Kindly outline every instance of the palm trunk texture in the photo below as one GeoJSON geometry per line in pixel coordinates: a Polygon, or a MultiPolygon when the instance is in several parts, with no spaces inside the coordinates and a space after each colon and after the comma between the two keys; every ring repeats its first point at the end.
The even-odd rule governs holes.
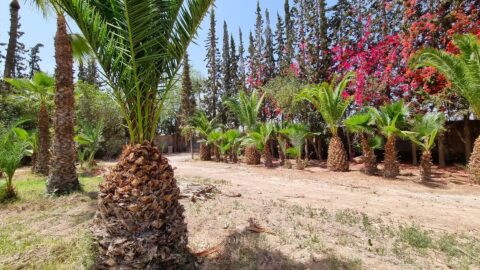
{"type": "Polygon", "coordinates": [[[384,171],[384,177],[387,178],[392,178],[390,179],[396,178],[399,174],[399,164],[397,160],[396,139],[394,136],[389,136],[385,145],[384,171]]]}
{"type": "Polygon", "coordinates": [[[38,174],[44,175],[48,175],[49,171],[49,166],[50,156],[49,149],[50,145],[49,124],[49,116],[48,111],[45,105],[41,105],[38,117],[38,135],[39,143],[38,152],[36,156],[34,172],[38,174]]]}
{"type": "Polygon", "coordinates": [[[345,172],[349,170],[349,164],[347,154],[345,150],[345,148],[342,141],[339,136],[335,136],[331,138],[328,149],[328,153],[327,168],[331,171],[345,172]]]}

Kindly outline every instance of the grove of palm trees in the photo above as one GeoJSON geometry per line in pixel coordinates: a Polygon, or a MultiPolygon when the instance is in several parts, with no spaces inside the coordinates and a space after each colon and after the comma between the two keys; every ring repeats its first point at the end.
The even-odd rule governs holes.
{"type": "Polygon", "coordinates": [[[7,0],[0,9],[0,68],[4,68],[0,82],[0,269],[480,269],[480,255],[480,2],[476,0],[331,0],[237,1],[217,0],[39,0],[33,1],[7,0]]]}

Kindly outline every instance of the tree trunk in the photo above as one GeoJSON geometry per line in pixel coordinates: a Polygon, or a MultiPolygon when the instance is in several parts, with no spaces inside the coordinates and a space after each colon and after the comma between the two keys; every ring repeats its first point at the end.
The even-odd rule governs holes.
{"type": "Polygon", "coordinates": [[[348,149],[348,153],[347,158],[350,162],[352,160],[353,156],[352,144],[350,136],[350,134],[347,130],[345,133],[345,134],[347,141],[348,149]]]}
{"type": "Polygon", "coordinates": [[[465,161],[469,161],[472,149],[472,135],[469,116],[468,112],[465,116],[464,114],[464,141],[465,161]]]}
{"type": "Polygon", "coordinates": [[[304,160],[307,161],[309,160],[309,150],[308,143],[309,145],[309,140],[306,138],[304,142],[304,146],[305,156],[304,160]]]}
{"type": "Polygon", "coordinates": [[[443,168],[446,167],[446,157],[445,150],[446,152],[445,145],[445,133],[446,132],[442,131],[439,133],[438,140],[438,151],[439,167],[443,168]]]}
{"type": "Polygon", "coordinates": [[[38,115],[38,152],[36,156],[35,166],[34,169],[34,173],[44,175],[48,175],[49,169],[50,154],[49,151],[50,145],[49,122],[49,117],[48,110],[45,104],[42,104],[38,115]]]}
{"type": "Polygon", "coordinates": [[[420,171],[420,175],[421,181],[430,181],[431,179],[431,173],[432,161],[431,152],[428,150],[426,150],[422,153],[420,171]]]}
{"type": "Polygon", "coordinates": [[[329,144],[328,151],[327,168],[331,171],[337,171],[344,172],[349,170],[349,163],[346,151],[345,150],[343,143],[339,136],[336,136],[332,137],[329,144]]]}
{"type": "Polygon", "coordinates": [[[385,145],[384,171],[384,177],[393,179],[397,177],[399,174],[399,164],[397,160],[396,140],[395,136],[389,136],[385,145]]]}
{"type": "Polygon", "coordinates": [[[285,165],[286,153],[283,152],[285,151],[283,151],[281,146],[280,145],[281,142],[279,142],[278,147],[279,156],[280,160],[280,166],[284,166],[285,165]]]}
{"type": "Polygon", "coordinates": [[[55,104],[54,123],[53,121],[54,131],[54,135],[52,149],[51,165],[49,175],[47,182],[47,192],[50,194],[65,194],[74,191],[80,190],[80,186],[77,175],[75,166],[76,156],[74,140],[74,117],[75,113],[74,102],[73,69],[73,60],[71,43],[67,33],[65,17],[59,13],[57,20],[57,33],[55,37],[55,50],[56,68],[55,73],[56,81],[55,104]]]}
{"type": "Polygon", "coordinates": [[[364,173],[368,175],[374,175],[378,172],[376,157],[373,149],[369,146],[368,139],[366,134],[361,134],[361,139],[360,137],[362,149],[364,161],[364,173]]]}
{"type": "MultiPolygon", "coordinates": [[[[5,61],[4,71],[3,78],[11,78],[13,75],[16,50],[17,45],[18,31],[19,17],[18,13],[19,13],[20,6],[17,0],[12,0],[10,4],[10,24],[9,39],[5,61]]],[[[10,88],[10,84],[2,82],[5,91],[8,91],[10,88]]]]}
{"type": "Polygon", "coordinates": [[[411,146],[412,161],[412,165],[416,166],[418,165],[417,152],[417,146],[414,142],[410,142],[411,146]]]}
{"type": "Polygon", "coordinates": [[[205,161],[210,161],[211,159],[211,150],[209,145],[205,143],[201,143],[200,146],[199,154],[200,156],[200,160],[205,161]]]}
{"type": "Polygon", "coordinates": [[[193,161],[194,157],[193,144],[193,139],[194,139],[193,135],[191,136],[190,137],[190,146],[191,158],[193,161]]]}
{"type": "Polygon", "coordinates": [[[245,148],[245,157],[247,165],[256,165],[260,164],[260,160],[261,156],[255,145],[250,145],[245,148]]]}
{"type": "Polygon", "coordinates": [[[273,168],[272,155],[270,144],[270,141],[269,141],[265,144],[264,149],[265,167],[271,168],[272,166],[273,168]]]}
{"type": "Polygon", "coordinates": [[[214,145],[212,146],[213,150],[213,153],[215,161],[216,162],[220,162],[221,160],[221,154],[219,150],[218,146],[214,145]]]}
{"type": "Polygon", "coordinates": [[[193,259],[189,254],[187,245],[188,243],[187,226],[184,220],[184,208],[179,202],[180,191],[174,177],[174,172],[168,161],[153,144],[147,142],[142,144],[130,145],[125,148],[117,164],[105,178],[105,182],[100,185],[98,198],[98,208],[93,222],[95,238],[99,244],[99,265],[95,268],[104,269],[176,269],[189,263],[193,263],[193,259]]]}
{"type": "Polygon", "coordinates": [[[475,183],[480,184],[480,136],[476,139],[474,148],[472,154],[470,158],[468,167],[469,171],[470,177],[475,183]]]}

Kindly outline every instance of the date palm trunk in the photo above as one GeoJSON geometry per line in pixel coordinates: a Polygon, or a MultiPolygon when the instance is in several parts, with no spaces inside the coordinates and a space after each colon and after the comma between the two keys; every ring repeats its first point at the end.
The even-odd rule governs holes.
{"type": "Polygon", "coordinates": [[[211,159],[211,150],[209,145],[205,143],[201,143],[200,146],[199,154],[200,156],[200,160],[205,161],[210,161],[211,159]]]}
{"type": "Polygon", "coordinates": [[[331,171],[341,172],[345,172],[349,170],[349,163],[347,154],[345,148],[341,139],[338,135],[334,135],[331,139],[329,144],[328,151],[327,168],[331,171]]]}
{"type": "Polygon", "coordinates": [[[174,177],[174,172],[168,161],[152,143],[146,142],[142,144],[129,145],[124,149],[118,163],[105,178],[105,182],[100,185],[98,200],[98,208],[93,222],[94,226],[93,231],[95,237],[99,244],[99,264],[95,269],[176,269],[180,265],[187,265],[193,261],[188,251],[187,225],[184,220],[184,207],[179,203],[180,191],[174,177]]]}
{"type": "Polygon", "coordinates": [[[219,150],[218,146],[214,145],[212,147],[214,157],[214,161],[217,162],[221,162],[221,154],[219,150]]]}
{"type": "Polygon", "coordinates": [[[474,146],[473,151],[471,154],[468,167],[469,171],[470,177],[475,183],[480,184],[480,135],[476,140],[474,146]]]}
{"type": "Polygon", "coordinates": [[[376,174],[378,170],[377,165],[376,156],[373,149],[369,146],[368,139],[366,134],[362,134],[360,139],[361,141],[362,150],[363,154],[364,162],[364,173],[368,175],[374,175],[376,174]]]}
{"type": "MultiPolygon", "coordinates": [[[[10,22],[9,41],[8,43],[4,69],[3,78],[12,78],[14,72],[15,58],[17,43],[18,36],[19,12],[20,6],[18,0],[12,0],[10,4],[10,22]]],[[[8,91],[10,86],[8,83],[3,83],[2,81],[3,90],[8,91]]]]}
{"type": "Polygon", "coordinates": [[[385,146],[384,168],[384,177],[392,179],[396,178],[399,174],[399,164],[397,160],[396,140],[395,136],[390,136],[389,138],[388,136],[385,146]]]}
{"type": "Polygon", "coordinates": [[[49,117],[48,110],[45,104],[42,104],[39,112],[37,124],[38,128],[38,153],[36,153],[35,160],[34,173],[44,175],[48,175],[49,171],[49,167],[50,155],[49,151],[50,145],[49,122],[49,117]]]}
{"type": "Polygon", "coordinates": [[[273,167],[272,156],[271,145],[269,140],[265,145],[264,148],[264,153],[265,163],[265,167],[269,168],[273,167]]]}
{"type": "Polygon", "coordinates": [[[245,155],[246,163],[249,165],[256,165],[260,164],[261,155],[260,154],[255,145],[250,145],[245,148],[245,155]]]}
{"type": "Polygon", "coordinates": [[[71,43],[67,33],[66,22],[65,18],[62,14],[58,14],[57,21],[57,32],[55,38],[55,49],[56,69],[55,73],[56,81],[55,104],[55,110],[53,119],[54,135],[52,147],[51,165],[47,183],[47,193],[57,195],[66,194],[75,191],[80,190],[80,186],[75,168],[76,154],[74,140],[74,97],[73,74],[73,60],[71,43]]]}
{"type": "Polygon", "coordinates": [[[431,179],[431,175],[432,159],[431,152],[428,150],[424,150],[422,154],[420,165],[420,175],[421,181],[430,181],[431,179]]]}

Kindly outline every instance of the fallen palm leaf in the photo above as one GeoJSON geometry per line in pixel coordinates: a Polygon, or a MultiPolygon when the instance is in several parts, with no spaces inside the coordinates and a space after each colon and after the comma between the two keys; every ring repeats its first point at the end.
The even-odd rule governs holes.
{"type": "Polygon", "coordinates": [[[206,257],[214,253],[215,253],[219,252],[224,245],[225,241],[222,241],[222,242],[215,246],[199,252],[194,252],[193,254],[198,257],[206,257]]]}

